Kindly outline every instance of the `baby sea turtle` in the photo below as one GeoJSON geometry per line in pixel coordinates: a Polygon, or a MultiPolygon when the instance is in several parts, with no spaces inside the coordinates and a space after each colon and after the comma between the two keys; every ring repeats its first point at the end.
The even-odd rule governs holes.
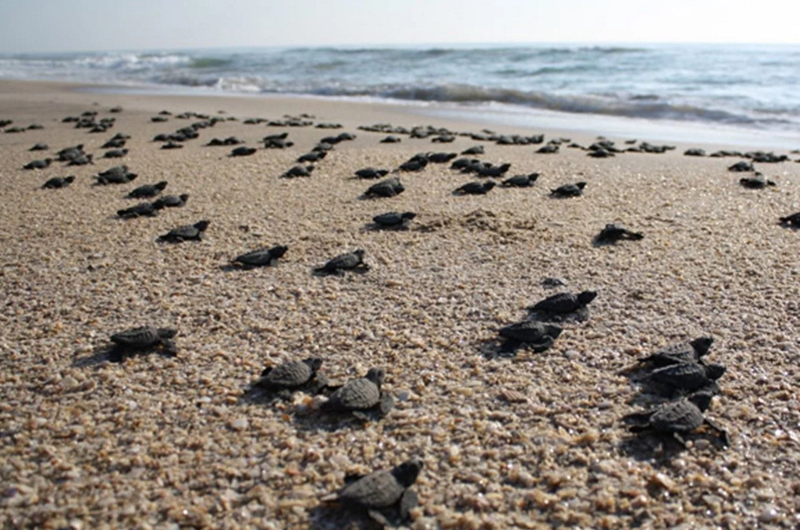
{"type": "Polygon", "coordinates": [[[782,217],[779,220],[780,224],[794,228],[800,228],[800,212],[797,212],[788,216],[782,217]]]}
{"type": "Polygon", "coordinates": [[[58,189],[66,187],[70,184],[75,180],[75,176],[69,176],[65,177],[54,177],[45,182],[42,187],[44,189],[58,189]]]}
{"type": "Polygon", "coordinates": [[[558,198],[563,198],[576,197],[581,196],[586,185],[586,182],[578,182],[576,183],[563,185],[555,189],[551,190],[550,196],[558,198]]]}
{"type": "Polygon", "coordinates": [[[169,140],[160,147],[160,149],[164,150],[181,149],[184,147],[181,143],[171,140],[169,140]]]}
{"type": "Polygon", "coordinates": [[[496,183],[493,181],[479,182],[481,181],[472,181],[454,190],[453,194],[460,195],[472,194],[475,195],[484,195],[490,191],[495,187],[496,183]]]}
{"type": "Polygon", "coordinates": [[[48,145],[44,143],[36,143],[28,150],[31,151],[45,151],[49,149],[48,145]]]}
{"type": "Polygon", "coordinates": [[[369,187],[365,193],[365,197],[393,197],[405,191],[405,188],[397,177],[392,177],[377,183],[369,187]]]}
{"type": "Polygon", "coordinates": [[[64,148],[57,153],[57,159],[60,161],[67,162],[73,159],[85,154],[83,150],[83,144],[79,144],[71,147],[64,148]]]}
{"type": "Polygon", "coordinates": [[[244,156],[249,156],[256,153],[257,149],[253,147],[242,146],[235,148],[231,151],[229,156],[233,157],[244,156]]]}
{"type": "Polygon", "coordinates": [[[363,421],[367,421],[371,419],[369,412],[376,414],[380,418],[385,417],[394,406],[394,401],[391,395],[380,390],[386,373],[382,368],[371,368],[365,377],[354,379],[336,390],[320,408],[323,412],[342,413],[349,413],[363,421]]]}
{"type": "Polygon", "coordinates": [[[484,154],[485,150],[484,146],[480,145],[479,145],[468,148],[460,153],[463,155],[480,155],[484,154]]]}
{"type": "Polygon", "coordinates": [[[703,425],[707,425],[720,434],[725,446],[730,446],[730,441],[727,432],[705,417],[702,413],[708,409],[713,398],[713,394],[704,392],[698,392],[689,397],[668,403],[658,408],[646,412],[630,414],[622,419],[629,424],[630,432],[638,432],[653,431],[657,433],[670,435],[685,447],[686,443],[682,436],[693,432],[703,425]]]}
{"type": "Polygon", "coordinates": [[[383,169],[377,169],[372,167],[368,167],[356,171],[355,173],[356,177],[364,179],[376,179],[385,176],[390,171],[383,169]]]}
{"type": "Polygon", "coordinates": [[[728,166],[728,170],[732,172],[751,172],[755,171],[754,167],[753,167],[752,163],[741,161],[729,167],[728,166]]]}
{"type": "Polygon", "coordinates": [[[761,173],[757,173],[753,176],[749,177],[744,177],[739,180],[740,185],[746,188],[753,189],[763,189],[769,186],[776,186],[776,182],[766,179],[761,173]]]}
{"type": "Polygon", "coordinates": [[[355,480],[336,493],[325,496],[321,500],[325,502],[338,502],[346,508],[353,510],[365,510],[370,517],[383,526],[397,526],[402,524],[408,519],[410,510],[419,504],[417,493],[410,488],[416,481],[423,467],[421,459],[413,458],[401,464],[390,470],[380,470],[355,480]]]}
{"type": "Polygon", "coordinates": [[[559,145],[557,144],[548,144],[538,149],[536,152],[542,154],[553,154],[558,153],[559,149],[559,145]]]}
{"type": "Polygon", "coordinates": [[[317,162],[323,159],[328,155],[328,151],[314,151],[302,155],[295,160],[299,163],[312,162],[317,162]]]}
{"type": "Polygon", "coordinates": [[[180,196],[170,195],[163,196],[156,200],[154,204],[159,205],[159,209],[166,207],[181,207],[185,205],[189,198],[189,194],[181,194],[180,196]]]}
{"type": "Polygon", "coordinates": [[[132,355],[156,350],[172,357],[177,356],[177,349],[172,339],[177,335],[177,330],[170,328],[157,328],[153,326],[143,326],[130,329],[111,335],[110,339],[114,346],[109,353],[109,359],[113,362],[119,362],[132,355]]]}
{"type": "Polygon", "coordinates": [[[669,365],[655,369],[646,376],[644,381],[655,386],[660,392],[669,395],[677,393],[693,392],[707,388],[712,392],[716,391],[716,381],[726,373],[726,367],[719,364],[707,364],[699,362],[689,362],[669,365]]]}
{"type": "Polygon", "coordinates": [[[162,209],[164,207],[154,202],[154,203],[143,202],[145,203],[140,203],[132,207],[118,210],[117,215],[123,219],[130,219],[147,216],[150,217],[157,215],[158,210],[162,209]]]}
{"type": "Polygon", "coordinates": [[[103,149],[116,149],[124,147],[126,143],[126,139],[122,138],[116,138],[116,137],[109,140],[100,147],[103,149]]]}
{"type": "Polygon", "coordinates": [[[598,293],[595,291],[584,291],[576,295],[570,292],[565,292],[556,294],[538,302],[527,309],[533,313],[540,319],[560,319],[575,314],[582,318],[588,317],[588,304],[592,302],[596,297],[598,293]]]}
{"type": "Polygon", "coordinates": [[[420,157],[417,155],[399,166],[398,170],[406,172],[417,172],[422,171],[426,167],[429,162],[426,157],[420,157]]]}
{"type": "Polygon", "coordinates": [[[536,353],[544,352],[551,347],[563,330],[560,326],[553,324],[548,324],[533,320],[525,320],[502,328],[498,331],[499,335],[507,340],[501,349],[504,351],[514,351],[520,344],[528,345],[536,353]]]}
{"type": "Polygon", "coordinates": [[[280,176],[283,178],[310,177],[312,172],[316,166],[310,165],[305,166],[295,165],[280,176]]]}
{"type": "Polygon", "coordinates": [[[698,148],[689,148],[691,149],[687,149],[684,153],[685,156],[689,156],[702,157],[706,156],[706,152],[702,149],[698,148]]]}
{"type": "Polygon", "coordinates": [[[34,160],[30,162],[23,166],[23,169],[29,170],[33,170],[44,169],[48,167],[54,159],[48,158],[41,160],[34,160]]]}
{"type": "Polygon", "coordinates": [[[501,183],[501,186],[506,187],[529,187],[533,185],[539,177],[539,173],[532,173],[528,175],[517,175],[509,178],[505,180],[501,183]]]}
{"type": "Polygon", "coordinates": [[[403,140],[400,138],[396,136],[390,135],[385,137],[380,140],[380,143],[399,143],[403,140]]]}
{"type": "Polygon", "coordinates": [[[137,174],[129,172],[127,166],[116,166],[100,173],[96,177],[96,185],[121,184],[125,184],[137,179],[137,174]]]}
{"type": "Polygon", "coordinates": [[[607,224],[595,238],[594,241],[596,245],[603,245],[614,244],[621,240],[640,240],[645,237],[642,233],[630,231],[623,226],[616,224],[607,224]]]}
{"type": "Polygon", "coordinates": [[[208,220],[202,220],[192,225],[186,225],[175,228],[171,230],[166,234],[159,236],[159,241],[164,242],[177,243],[189,240],[201,241],[203,232],[206,230],[210,223],[208,220]]]}
{"type": "Polygon", "coordinates": [[[281,397],[288,398],[294,391],[303,391],[313,394],[317,393],[328,384],[328,380],[319,370],[324,361],[319,358],[308,358],[301,361],[288,361],[274,367],[265,368],[260,377],[254,384],[254,386],[277,394],[281,397]]]}
{"type": "Polygon", "coordinates": [[[93,159],[93,154],[85,154],[80,156],[79,156],[70,160],[67,165],[70,166],[82,166],[92,164],[94,164],[93,159]]]}
{"type": "Polygon", "coordinates": [[[449,162],[457,157],[459,155],[456,153],[450,153],[438,152],[436,153],[428,153],[425,155],[430,163],[445,163],[449,162]]]}
{"type": "Polygon", "coordinates": [[[129,151],[128,149],[113,149],[115,150],[110,150],[104,153],[104,158],[121,158],[127,155],[129,151]]]}
{"type": "Polygon", "coordinates": [[[238,256],[232,262],[242,265],[247,268],[263,266],[272,266],[276,264],[278,259],[282,257],[288,250],[288,246],[276,246],[271,248],[264,248],[251,251],[238,256]]]}
{"type": "Polygon", "coordinates": [[[501,177],[506,174],[512,165],[508,163],[505,163],[498,166],[494,166],[490,164],[482,165],[476,168],[478,175],[482,177],[501,177]]]}
{"type": "Polygon", "coordinates": [[[353,252],[339,255],[328,261],[324,266],[314,269],[315,274],[335,274],[342,275],[344,270],[353,270],[360,269],[364,271],[368,271],[370,267],[363,260],[366,251],[362,249],[358,249],[353,252]]]}
{"type": "Polygon", "coordinates": [[[677,364],[688,363],[697,363],[707,354],[714,341],[713,337],[699,337],[689,341],[673,344],[661,349],[646,357],[639,359],[638,363],[658,368],[677,364]]]}
{"type": "Polygon", "coordinates": [[[127,196],[129,198],[146,198],[153,197],[157,195],[166,188],[168,184],[167,181],[162,181],[152,185],[146,185],[140,186],[131,191],[127,196]]]}
{"type": "Polygon", "coordinates": [[[411,221],[415,218],[417,214],[413,212],[389,212],[372,217],[375,225],[381,228],[407,229],[411,221]]]}

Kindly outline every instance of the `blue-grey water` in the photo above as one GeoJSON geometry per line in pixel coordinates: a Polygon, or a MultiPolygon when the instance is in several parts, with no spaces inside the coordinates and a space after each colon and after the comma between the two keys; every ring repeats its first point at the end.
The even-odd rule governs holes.
{"type": "Polygon", "coordinates": [[[609,46],[552,45],[460,46],[424,47],[341,47],[142,52],[76,53],[37,55],[0,55],[0,78],[56,80],[142,86],[183,87],[199,92],[294,94],[447,103],[473,110],[501,105],[502,109],[537,109],[577,115],[597,115],[710,124],[781,133],[800,133],[800,46],[766,45],[621,45],[609,46]]]}

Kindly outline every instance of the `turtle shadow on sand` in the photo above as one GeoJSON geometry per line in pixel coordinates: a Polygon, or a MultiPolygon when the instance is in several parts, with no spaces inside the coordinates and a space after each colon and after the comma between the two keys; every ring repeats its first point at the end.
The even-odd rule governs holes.
{"type": "MultiPolygon", "coordinates": [[[[632,433],[627,436],[619,443],[618,448],[629,457],[642,462],[646,461],[652,463],[655,467],[668,466],[672,460],[691,449],[667,433],[647,432],[645,433],[632,433]]],[[[690,434],[686,433],[682,434],[682,438],[687,442],[694,442],[698,440],[707,440],[718,450],[724,450],[726,446],[724,439],[711,433],[709,428],[704,431],[698,431],[690,434]]]]}
{"type": "Polygon", "coordinates": [[[157,353],[162,356],[172,358],[176,357],[175,353],[165,350],[160,349],[145,353],[139,353],[127,352],[114,345],[104,345],[94,349],[91,354],[75,358],[72,362],[71,366],[75,368],[86,368],[100,365],[106,362],[117,364],[123,363],[126,359],[140,355],[157,353]]]}
{"type": "MultiPolygon", "coordinates": [[[[357,510],[349,510],[323,503],[312,509],[310,515],[308,523],[311,530],[337,530],[345,528],[349,530],[382,530],[385,526],[371,518],[365,513],[361,513],[357,510]]],[[[354,481],[356,477],[349,476],[345,478],[345,483],[349,483],[354,481]]]]}
{"type": "Polygon", "coordinates": [[[535,354],[543,353],[551,348],[552,344],[547,345],[543,344],[539,345],[533,345],[516,340],[510,339],[500,338],[485,339],[477,344],[477,349],[486,360],[514,358],[521,351],[526,351],[535,354]]]}

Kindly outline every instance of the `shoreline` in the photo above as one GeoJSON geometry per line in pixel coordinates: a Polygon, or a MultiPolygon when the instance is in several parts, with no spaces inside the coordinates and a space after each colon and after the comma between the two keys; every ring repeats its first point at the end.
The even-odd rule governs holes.
{"type": "Polygon", "coordinates": [[[512,132],[523,131],[543,132],[550,136],[569,136],[573,134],[583,138],[600,136],[672,143],[709,148],[734,148],[747,150],[766,149],[792,150],[800,148],[800,132],[763,130],[726,125],[688,121],[660,120],[607,115],[560,112],[515,105],[492,103],[475,105],[444,102],[310,95],[304,94],[248,93],[228,92],[167,85],[123,85],[52,81],[0,79],[0,83],[17,83],[59,87],[78,93],[120,97],[131,96],[202,99],[211,98],[224,101],[229,99],[308,102],[334,106],[340,104],[365,108],[374,107],[381,113],[416,116],[421,120],[438,120],[448,123],[508,129],[512,132]]]}

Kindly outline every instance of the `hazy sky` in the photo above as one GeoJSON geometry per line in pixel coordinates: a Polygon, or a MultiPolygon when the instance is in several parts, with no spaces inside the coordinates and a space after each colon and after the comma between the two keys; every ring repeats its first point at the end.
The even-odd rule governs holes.
{"type": "Polygon", "coordinates": [[[565,42],[721,42],[800,43],[800,0],[395,0],[0,0],[0,53],[140,49],[206,48],[210,47],[363,44],[565,42]]]}

